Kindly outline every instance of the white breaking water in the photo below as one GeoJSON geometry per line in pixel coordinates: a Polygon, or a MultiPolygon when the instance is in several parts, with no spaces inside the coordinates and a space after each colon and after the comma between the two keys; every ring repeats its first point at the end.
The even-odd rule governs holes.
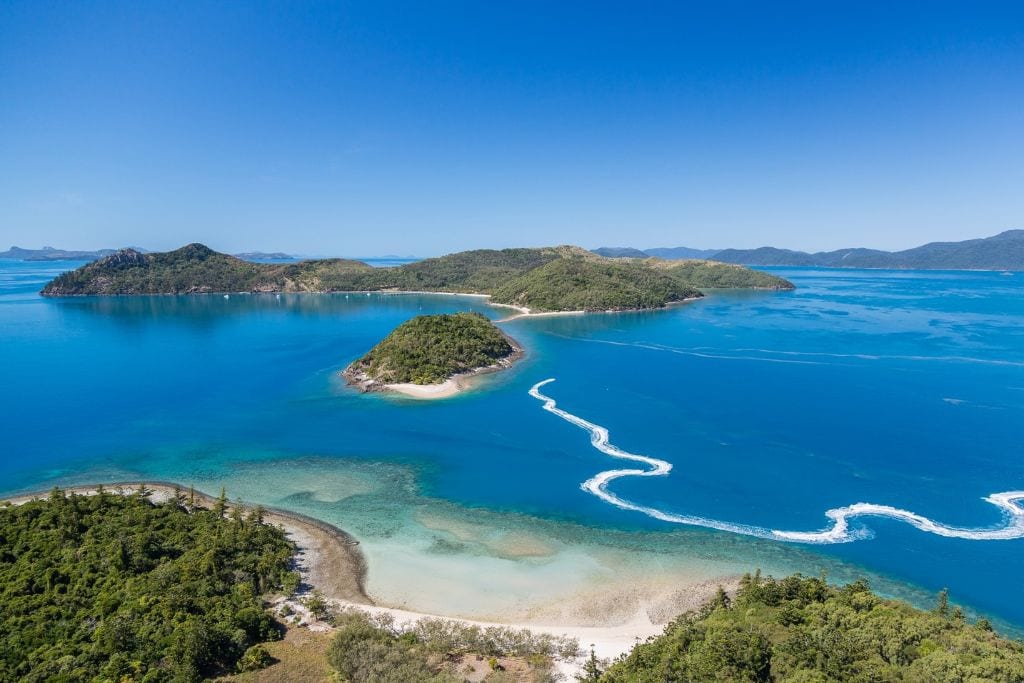
{"type": "Polygon", "coordinates": [[[582,489],[619,508],[640,512],[663,521],[709,528],[763,538],[802,543],[836,543],[852,541],[870,536],[869,529],[850,530],[850,520],[857,517],[887,517],[905,522],[923,531],[946,537],[974,540],[1010,540],[1024,537],[1024,508],[1019,503],[1024,500],[1024,491],[994,493],[982,499],[1000,509],[1004,516],[1003,525],[989,528],[964,528],[945,525],[913,512],[889,506],[869,503],[858,503],[826,511],[825,515],[832,521],[832,526],[818,531],[783,531],[722,521],[698,516],[671,513],[628,501],[609,491],[607,486],[615,479],[634,476],[644,477],[668,475],[672,468],[671,462],[622,450],[610,443],[607,429],[557,407],[557,402],[539,390],[556,379],[550,378],[533,385],[528,394],[542,402],[543,409],[590,433],[592,446],[599,451],[616,458],[642,463],[648,469],[614,469],[600,472],[581,484],[582,489]]]}

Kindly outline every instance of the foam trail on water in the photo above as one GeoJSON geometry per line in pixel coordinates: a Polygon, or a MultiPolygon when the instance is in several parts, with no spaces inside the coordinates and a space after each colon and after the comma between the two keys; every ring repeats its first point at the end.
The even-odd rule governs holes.
{"type": "Polygon", "coordinates": [[[961,356],[884,355],[803,351],[791,351],[756,348],[719,349],[714,347],[677,347],[654,343],[638,342],[624,342],[612,340],[577,337],[551,333],[551,336],[582,342],[631,347],[710,359],[754,361],[812,365],[834,365],[824,360],[798,360],[798,358],[809,358],[878,361],[883,360],[918,362],[953,362],[1016,367],[1024,367],[1024,362],[999,359],[989,359],[961,356]],[[741,355],[751,353],[766,354],[761,356],[741,355]],[[774,358],[770,356],[783,356],[786,358],[774,358]]]}
{"type": "Polygon", "coordinates": [[[644,464],[647,469],[615,469],[600,472],[581,484],[582,489],[619,508],[643,513],[651,517],[668,522],[703,527],[763,538],[802,543],[834,543],[847,542],[871,536],[868,529],[851,529],[850,522],[854,518],[871,516],[897,519],[923,531],[946,537],[974,540],[1010,540],[1024,537],[1024,491],[994,493],[982,499],[1000,509],[1004,518],[1002,526],[983,528],[965,528],[945,525],[913,512],[889,506],[869,503],[859,503],[829,510],[825,514],[832,522],[832,526],[818,531],[784,531],[723,521],[692,515],[684,515],[666,512],[626,500],[608,490],[608,485],[616,479],[635,476],[646,477],[668,475],[673,466],[667,461],[621,450],[610,442],[607,428],[590,422],[558,407],[556,401],[540,391],[542,387],[556,380],[550,378],[534,384],[529,391],[530,395],[543,403],[543,409],[588,432],[594,448],[612,457],[644,464]]]}

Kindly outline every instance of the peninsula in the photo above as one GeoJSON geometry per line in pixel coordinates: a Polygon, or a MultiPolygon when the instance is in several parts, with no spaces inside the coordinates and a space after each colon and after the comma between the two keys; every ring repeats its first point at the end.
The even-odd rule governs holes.
{"type": "Polygon", "coordinates": [[[440,398],[452,395],[465,387],[465,380],[472,376],[507,368],[523,354],[521,347],[480,313],[462,313],[418,316],[400,325],[364,356],[352,363],[342,374],[350,384],[364,391],[394,391],[418,398],[440,398]]]}
{"type": "Polygon", "coordinates": [[[191,244],[169,253],[143,253],[127,248],[57,277],[41,290],[43,296],[179,294],[267,292],[423,291],[488,295],[492,303],[518,307],[533,312],[572,311],[614,311],[656,308],[702,296],[701,287],[727,287],[783,290],[794,288],[790,282],[776,276],[735,265],[709,261],[621,260],[605,258],[573,246],[466,251],[394,267],[376,268],[362,262],[344,259],[309,260],[290,263],[255,263],[220,253],[200,244],[191,244]]]}
{"type": "Polygon", "coordinates": [[[107,680],[183,681],[324,680],[455,683],[465,680],[552,680],[558,670],[600,683],[653,683],[666,680],[808,681],[845,680],[948,680],[951,670],[962,680],[1018,681],[1024,676],[1024,644],[999,635],[985,618],[972,621],[941,592],[932,612],[874,594],[863,580],[840,586],[797,574],[776,580],[756,572],[721,586],[697,586],[695,605],[657,620],[588,627],[476,622],[377,605],[362,590],[367,566],[354,539],[342,530],[300,515],[230,501],[223,489],[217,498],[173,484],[123,484],[77,486],[0,501],[0,625],[0,681],[107,680]]]}

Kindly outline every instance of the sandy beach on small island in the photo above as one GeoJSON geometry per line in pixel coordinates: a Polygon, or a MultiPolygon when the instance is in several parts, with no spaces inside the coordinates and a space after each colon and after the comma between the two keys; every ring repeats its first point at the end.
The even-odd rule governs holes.
{"type": "Polygon", "coordinates": [[[371,377],[365,372],[356,368],[356,362],[345,368],[340,374],[347,384],[364,393],[379,392],[400,394],[404,397],[425,400],[432,400],[448,398],[474,387],[481,376],[509,369],[526,354],[523,348],[514,338],[502,333],[512,349],[511,353],[494,364],[454,375],[440,383],[423,384],[407,383],[383,383],[371,377]]]}
{"type": "MultiPolygon", "coordinates": [[[[352,365],[344,369],[341,374],[348,384],[365,393],[372,392],[396,393],[408,398],[423,400],[433,400],[449,398],[472,388],[475,383],[470,381],[477,376],[500,371],[508,368],[525,354],[521,345],[506,334],[507,338],[515,350],[509,357],[494,365],[455,375],[440,383],[428,384],[402,383],[381,383],[362,372],[356,372],[352,365]]],[[[395,290],[388,290],[383,293],[390,295],[421,294],[484,298],[490,306],[512,309],[519,312],[493,322],[498,324],[525,318],[531,318],[585,315],[591,313],[620,313],[625,311],[610,310],[606,311],[545,311],[535,312],[528,308],[509,304],[490,302],[490,295],[448,292],[430,292],[395,290]]],[[[668,303],[665,308],[690,303],[699,299],[696,297],[668,303]]]]}
{"type": "Polygon", "coordinates": [[[387,390],[399,393],[411,398],[431,400],[451,397],[463,391],[466,387],[459,379],[453,377],[439,384],[429,384],[397,383],[383,385],[387,390]]]}
{"type": "MultiPolygon", "coordinates": [[[[455,609],[429,613],[381,603],[368,594],[366,587],[368,567],[357,540],[342,529],[308,516],[265,506],[264,522],[281,527],[296,545],[296,568],[302,578],[299,598],[315,590],[339,607],[362,609],[375,614],[388,613],[400,624],[410,624],[422,618],[440,618],[483,626],[505,626],[577,639],[587,653],[592,645],[598,657],[609,660],[631,649],[637,641],[661,633],[667,623],[680,613],[697,608],[713,596],[720,585],[732,592],[737,587],[738,577],[732,576],[690,583],[657,581],[644,585],[628,581],[590,587],[544,607],[510,613],[508,619],[484,620],[462,618],[455,609]]],[[[166,482],[119,482],[115,483],[61,487],[64,492],[95,496],[101,485],[107,493],[133,496],[143,485],[154,503],[165,502],[177,494],[187,498],[193,494],[189,487],[166,482]]],[[[0,499],[15,505],[48,497],[49,490],[0,499]]],[[[296,612],[304,615],[303,623],[315,630],[328,630],[330,626],[316,622],[293,597],[296,612]]],[[[195,501],[206,508],[217,501],[213,496],[194,490],[195,501]]],[[[576,662],[561,662],[559,669],[570,676],[578,670],[583,658],[576,662]]],[[[237,502],[229,502],[229,509],[237,502]]]]}
{"type": "Polygon", "coordinates": [[[403,383],[380,383],[362,374],[356,375],[350,373],[348,367],[341,374],[348,384],[365,393],[376,392],[386,393],[393,392],[412,399],[429,400],[449,398],[472,388],[477,382],[480,376],[507,369],[524,355],[524,351],[516,344],[516,351],[502,363],[455,375],[441,383],[427,384],[403,383]]]}

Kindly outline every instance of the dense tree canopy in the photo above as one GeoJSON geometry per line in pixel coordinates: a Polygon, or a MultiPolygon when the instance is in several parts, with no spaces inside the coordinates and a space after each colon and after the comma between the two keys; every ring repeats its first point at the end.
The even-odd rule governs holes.
{"type": "Polygon", "coordinates": [[[613,665],[599,680],[609,683],[649,683],[713,681],[813,683],[838,682],[877,683],[911,681],[1014,682],[1024,680],[1024,644],[998,637],[985,620],[969,625],[957,609],[950,609],[943,595],[935,612],[922,612],[905,603],[879,598],[861,581],[837,589],[818,579],[793,576],[780,580],[747,575],[734,600],[722,592],[699,613],[687,613],[669,624],[664,634],[639,645],[613,665]]]}
{"type": "Polygon", "coordinates": [[[569,257],[550,262],[498,288],[491,297],[494,302],[523,306],[533,311],[600,311],[657,308],[670,303],[701,296],[700,292],[659,269],[651,268],[640,262],[626,262],[580,257],[569,257]]]}
{"type": "Polygon", "coordinates": [[[510,357],[516,352],[516,348],[502,332],[481,313],[458,313],[419,316],[407,321],[395,329],[367,354],[353,363],[346,372],[349,377],[353,372],[362,373],[379,382],[428,384],[442,382],[453,375],[490,366],[510,357]]]}
{"type": "Polygon", "coordinates": [[[268,591],[293,588],[298,578],[289,569],[294,548],[281,530],[262,523],[260,510],[245,513],[237,507],[228,514],[222,500],[213,510],[191,509],[186,497],[154,505],[143,492],[132,495],[68,495],[56,488],[47,499],[0,507],[0,681],[193,681],[235,669],[249,647],[278,636],[278,627],[263,608],[261,596],[268,591]]]}

